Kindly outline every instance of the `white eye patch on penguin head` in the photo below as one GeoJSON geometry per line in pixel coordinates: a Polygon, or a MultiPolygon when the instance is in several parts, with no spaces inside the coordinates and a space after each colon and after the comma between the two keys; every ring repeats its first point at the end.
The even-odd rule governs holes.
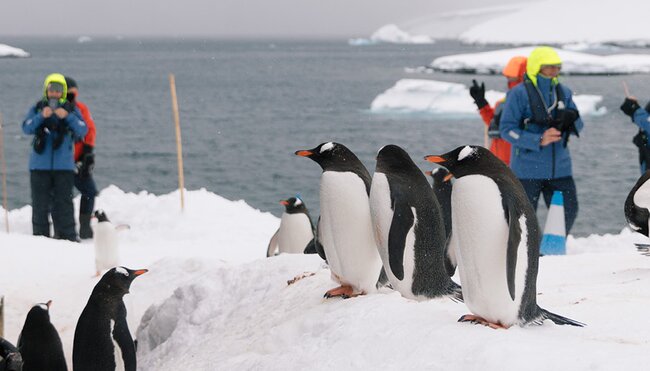
{"type": "Polygon", "coordinates": [[[459,162],[463,160],[476,154],[477,153],[476,148],[475,148],[471,146],[466,146],[459,152],[457,160],[459,162]]]}
{"type": "Polygon", "coordinates": [[[336,145],[332,142],[329,142],[325,143],[321,146],[320,151],[321,154],[327,151],[331,151],[334,147],[336,145]]]}

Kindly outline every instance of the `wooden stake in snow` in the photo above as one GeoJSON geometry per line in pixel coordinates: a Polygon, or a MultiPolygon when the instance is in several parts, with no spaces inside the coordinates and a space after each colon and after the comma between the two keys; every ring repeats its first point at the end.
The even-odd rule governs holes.
{"type": "Polygon", "coordinates": [[[631,96],[628,86],[624,80],[622,83],[624,90],[625,96],[628,98],[632,97],[631,96]]]}
{"type": "Polygon", "coordinates": [[[176,139],[177,155],[178,169],[179,185],[181,205],[181,211],[185,210],[184,209],[184,174],[183,170],[182,149],[181,132],[180,127],[179,112],[176,93],[175,78],[173,74],[169,74],[170,88],[171,93],[173,114],[175,125],[176,139]]]}
{"type": "Polygon", "coordinates": [[[0,337],[3,337],[4,339],[4,296],[0,296],[0,337]]]}
{"type": "Polygon", "coordinates": [[[8,216],[7,195],[6,172],[6,163],[4,153],[3,123],[1,112],[0,115],[0,161],[2,176],[2,183],[3,205],[5,217],[5,224],[6,232],[9,233],[9,221],[8,216]]]}

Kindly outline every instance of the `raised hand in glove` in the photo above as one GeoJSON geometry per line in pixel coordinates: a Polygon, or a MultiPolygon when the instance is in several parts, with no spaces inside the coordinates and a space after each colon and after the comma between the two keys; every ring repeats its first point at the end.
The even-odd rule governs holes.
{"type": "Polygon", "coordinates": [[[472,81],[472,85],[469,89],[470,94],[474,100],[475,103],[479,109],[484,107],[489,104],[485,98],[485,85],[483,81],[479,87],[477,81],[473,79],[472,81]]]}
{"type": "Polygon", "coordinates": [[[93,172],[95,161],[94,163],[94,158],[93,147],[89,145],[84,144],[82,150],[81,156],[80,156],[78,161],[76,162],[77,172],[81,177],[86,177],[90,176],[93,172]]]}
{"type": "Polygon", "coordinates": [[[624,102],[623,103],[620,107],[621,110],[633,120],[634,118],[634,113],[640,106],[635,98],[626,97],[624,102]]]}

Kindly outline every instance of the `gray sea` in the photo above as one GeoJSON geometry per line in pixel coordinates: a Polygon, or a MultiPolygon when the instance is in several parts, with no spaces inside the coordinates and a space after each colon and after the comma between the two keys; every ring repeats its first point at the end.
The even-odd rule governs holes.
{"type": "MultiPolygon", "coordinates": [[[[443,153],[463,144],[482,144],[483,128],[480,117],[457,119],[419,115],[381,115],[369,113],[370,102],[401,78],[422,78],[469,84],[477,76],[439,73],[423,74],[406,73],[404,68],[427,65],[436,57],[450,54],[491,50],[484,47],[462,45],[450,40],[426,46],[379,45],[360,47],[349,46],[345,40],[299,40],[97,39],[83,44],[72,38],[3,38],[1,42],[27,50],[33,57],[26,59],[0,59],[0,110],[4,119],[10,210],[30,203],[28,161],[31,139],[21,133],[20,125],[28,109],[41,96],[43,77],[56,71],[74,77],[80,85],[80,100],[89,105],[98,128],[95,176],[100,189],[113,183],[126,191],[165,194],[178,188],[174,132],[168,74],[175,74],[182,131],[186,189],[203,188],[233,200],[242,199],[252,206],[279,216],[283,210],[278,201],[300,193],[315,220],[318,215],[318,187],[321,170],[315,162],[293,155],[295,150],[312,148],[324,141],[342,142],[356,153],[372,173],[375,165],[374,156],[381,146],[391,143],[404,147],[424,171],[432,168],[421,157],[443,153]]],[[[623,99],[622,80],[644,104],[650,97],[650,75],[629,75],[625,76],[567,76],[562,80],[577,94],[601,94],[609,112],[602,117],[584,118],[586,126],[580,138],[570,142],[581,210],[572,233],[577,236],[618,232],[624,227],[623,202],[639,175],[637,152],[630,140],[638,129],[617,109],[623,99]]],[[[504,78],[498,76],[478,76],[489,88],[505,91],[504,78]]]]}

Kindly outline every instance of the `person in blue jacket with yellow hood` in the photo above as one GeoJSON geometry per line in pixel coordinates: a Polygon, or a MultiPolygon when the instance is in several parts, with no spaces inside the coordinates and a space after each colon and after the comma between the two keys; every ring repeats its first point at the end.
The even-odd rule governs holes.
{"type": "Polygon", "coordinates": [[[82,138],[87,132],[87,128],[78,110],[67,99],[67,85],[63,74],[55,73],[47,76],[43,86],[43,96],[28,112],[22,126],[24,134],[34,135],[29,163],[32,204],[32,223],[34,235],[50,236],[50,227],[48,215],[51,211],[55,238],[78,241],[75,225],[74,210],[72,199],[75,166],[73,156],[73,141],[82,138]]]}
{"type": "Polygon", "coordinates": [[[563,192],[564,202],[566,234],[568,234],[577,216],[578,204],[576,188],[572,173],[572,165],[568,144],[570,135],[578,136],[584,126],[572,97],[572,91],[558,81],[562,61],[555,50],[547,46],[542,46],[534,49],[528,58],[527,69],[523,83],[509,91],[501,119],[500,133],[503,138],[512,144],[511,161],[511,168],[522,184],[532,205],[536,210],[540,194],[543,194],[546,205],[549,206],[553,192],[557,190],[563,192]]]}

